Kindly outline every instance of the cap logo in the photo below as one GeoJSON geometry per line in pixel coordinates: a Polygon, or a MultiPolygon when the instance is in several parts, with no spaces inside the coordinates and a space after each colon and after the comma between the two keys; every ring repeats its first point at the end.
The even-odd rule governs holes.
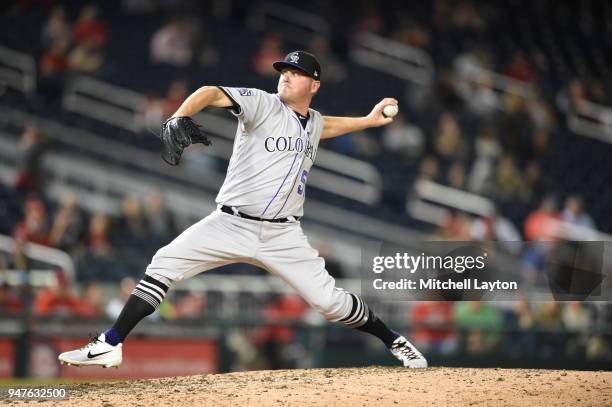
{"type": "Polygon", "coordinates": [[[290,62],[294,63],[298,63],[299,61],[299,54],[297,53],[293,53],[289,56],[290,62]]]}
{"type": "Polygon", "coordinates": [[[314,76],[316,77],[320,76],[319,75],[317,70],[314,70],[314,76]]]}

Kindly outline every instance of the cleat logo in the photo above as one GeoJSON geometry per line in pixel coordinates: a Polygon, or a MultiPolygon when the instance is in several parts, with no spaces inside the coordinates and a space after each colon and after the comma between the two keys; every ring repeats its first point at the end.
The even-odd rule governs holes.
{"type": "Polygon", "coordinates": [[[110,350],[108,351],[95,354],[92,354],[90,350],[87,355],[87,356],[89,359],[106,354],[107,353],[109,353],[113,350],[110,350]]]}

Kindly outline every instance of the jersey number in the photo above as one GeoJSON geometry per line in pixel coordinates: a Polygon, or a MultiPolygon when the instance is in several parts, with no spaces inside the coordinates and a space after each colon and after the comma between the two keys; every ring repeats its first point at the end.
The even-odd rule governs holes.
{"type": "Polygon", "coordinates": [[[300,181],[300,183],[297,188],[297,193],[300,195],[304,195],[305,186],[308,174],[308,172],[307,170],[303,170],[300,181]]]}

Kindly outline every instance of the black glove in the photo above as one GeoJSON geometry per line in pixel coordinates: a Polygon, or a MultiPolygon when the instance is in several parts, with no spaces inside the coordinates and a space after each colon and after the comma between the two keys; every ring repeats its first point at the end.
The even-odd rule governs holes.
{"type": "Polygon", "coordinates": [[[170,165],[175,166],[179,164],[183,151],[188,146],[195,143],[200,143],[207,146],[212,144],[210,140],[200,126],[189,117],[185,116],[168,118],[162,125],[161,132],[158,137],[160,138],[163,144],[163,152],[162,157],[164,161],[170,165]]]}

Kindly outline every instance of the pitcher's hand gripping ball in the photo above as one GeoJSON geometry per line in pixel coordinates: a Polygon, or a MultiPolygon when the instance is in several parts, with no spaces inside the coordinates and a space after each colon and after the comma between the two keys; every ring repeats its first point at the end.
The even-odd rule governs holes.
{"type": "Polygon", "coordinates": [[[212,143],[200,126],[189,117],[184,116],[168,118],[162,125],[161,131],[158,136],[161,140],[163,144],[163,150],[162,157],[164,161],[170,165],[175,166],[179,164],[183,151],[188,146],[195,143],[200,143],[208,146],[212,143]]]}
{"type": "Polygon", "coordinates": [[[399,109],[397,105],[386,105],[383,109],[383,116],[387,118],[391,118],[397,115],[399,111],[399,109]]]}

